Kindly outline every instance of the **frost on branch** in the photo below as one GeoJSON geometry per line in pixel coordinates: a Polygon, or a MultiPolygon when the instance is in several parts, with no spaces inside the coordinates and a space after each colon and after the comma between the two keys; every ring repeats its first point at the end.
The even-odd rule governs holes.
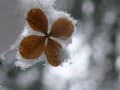
{"type": "Polygon", "coordinates": [[[9,50],[16,50],[16,54],[14,57],[18,60],[15,60],[15,64],[17,67],[21,67],[21,69],[25,69],[30,67],[38,62],[45,60],[47,64],[48,63],[53,66],[58,66],[62,64],[64,62],[70,59],[70,56],[67,49],[68,44],[70,44],[72,40],[72,36],[75,30],[75,25],[76,21],[67,13],[66,12],[58,11],[54,8],[55,2],[55,0],[38,0],[34,1],[23,1],[21,2],[24,8],[20,9],[22,10],[26,20],[25,22],[24,29],[16,41],[9,50]]]}

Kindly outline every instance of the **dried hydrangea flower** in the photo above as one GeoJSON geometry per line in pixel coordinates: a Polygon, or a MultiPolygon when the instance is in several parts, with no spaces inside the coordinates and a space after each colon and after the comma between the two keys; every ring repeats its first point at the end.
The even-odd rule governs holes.
{"type": "Polygon", "coordinates": [[[69,39],[74,31],[74,28],[72,23],[69,19],[65,18],[60,18],[54,22],[51,28],[50,33],[48,33],[48,21],[46,16],[42,10],[38,8],[33,8],[28,12],[27,19],[28,23],[32,29],[38,32],[40,32],[44,34],[44,36],[31,35],[26,37],[21,41],[19,49],[19,53],[20,53],[22,57],[28,60],[30,60],[40,57],[40,56],[44,51],[46,58],[47,56],[47,60],[49,63],[50,64],[54,66],[57,66],[61,64],[61,51],[63,51],[62,49],[62,45],[56,41],[51,38],[52,37],[56,38],[60,38],[64,40],[65,40],[69,39]]]}
{"type": "Polygon", "coordinates": [[[26,6],[24,0],[22,0],[22,5],[21,10],[24,15],[22,15],[21,19],[26,19],[26,23],[24,24],[24,28],[23,30],[16,41],[11,46],[6,52],[1,55],[2,59],[6,60],[8,58],[15,62],[15,66],[22,68],[20,69],[25,69],[30,67],[38,62],[40,62],[44,60],[48,63],[53,66],[58,66],[62,64],[64,62],[69,60],[70,58],[67,48],[67,46],[70,42],[71,43],[73,33],[75,29],[75,26],[76,22],[68,13],[61,11],[56,10],[53,6],[55,5],[55,0],[31,0],[29,3],[29,0],[26,2],[26,6]],[[11,58],[8,57],[10,56],[11,58]]]}

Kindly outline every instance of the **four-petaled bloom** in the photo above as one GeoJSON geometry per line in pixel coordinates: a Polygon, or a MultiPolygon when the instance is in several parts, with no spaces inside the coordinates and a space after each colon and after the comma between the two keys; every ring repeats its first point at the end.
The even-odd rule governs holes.
{"type": "Polygon", "coordinates": [[[72,21],[67,18],[58,18],[53,24],[49,33],[48,32],[48,20],[44,13],[41,9],[37,8],[33,8],[28,12],[27,16],[27,20],[29,25],[33,30],[44,34],[44,36],[34,35],[30,35],[24,38],[21,42],[19,48],[19,52],[22,57],[28,60],[32,60],[37,58],[41,56],[40,55],[44,52],[45,55],[47,59],[48,63],[54,66],[57,66],[61,64],[61,50],[63,49],[61,44],[56,41],[50,37],[53,37],[58,39],[62,39],[65,40],[69,39],[74,31],[74,27],[72,23],[72,21]]]}

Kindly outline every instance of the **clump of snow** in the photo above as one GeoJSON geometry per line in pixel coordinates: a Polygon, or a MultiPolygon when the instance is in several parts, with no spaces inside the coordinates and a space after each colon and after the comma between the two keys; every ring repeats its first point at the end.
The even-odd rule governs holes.
{"type": "Polygon", "coordinates": [[[20,61],[15,62],[15,66],[17,67],[21,67],[22,70],[24,70],[32,66],[30,65],[32,64],[29,64],[19,60],[20,61]]]}
{"type": "MultiPolygon", "coordinates": [[[[59,11],[54,8],[55,2],[57,0],[20,0],[20,4],[19,8],[20,12],[24,15],[21,16],[24,16],[20,18],[24,19],[23,18],[25,19],[29,10],[33,8],[39,8],[43,11],[46,16],[48,20],[48,31],[50,32],[52,26],[55,21],[60,18],[66,18],[70,20],[73,24],[74,28],[76,29],[75,25],[76,23],[76,22],[67,12],[59,11]]],[[[35,60],[27,60],[23,58],[22,57],[19,53],[19,51],[17,51],[16,56],[15,56],[17,60],[15,63],[15,66],[20,67],[21,67],[21,69],[25,70],[25,69],[30,67],[38,62],[42,62],[41,61],[46,59],[44,55],[44,52],[40,57],[35,60]]],[[[28,25],[27,20],[24,25],[24,29],[19,36],[17,40],[13,44],[10,48],[10,50],[14,50],[15,49],[19,50],[19,46],[22,39],[23,41],[23,38],[30,35],[35,35],[39,36],[43,35],[39,32],[37,32],[33,30],[32,29],[29,25],[28,25]]],[[[65,62],[70,59],[69,50],[68,52],[67,46],[72,42],[72,38],[67,39],[69,40],[63,41],[65,40],[55,39],[55,40],[59,42],[62,45],[63,49],[62,51],[61,49],[61,62],[65,62]]]]}

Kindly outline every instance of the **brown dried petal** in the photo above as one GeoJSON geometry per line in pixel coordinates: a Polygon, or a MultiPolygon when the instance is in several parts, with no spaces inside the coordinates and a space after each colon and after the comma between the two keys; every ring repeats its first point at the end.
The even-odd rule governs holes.
{"type": "Polygon", "coordinates": [[[32,9],[28,12],[27,19],[28,23],[31,27],[33,30],[38,31],[43,33],[47,33],[48,27],[48,22],[47,18],[42,10],[38,8],[34,8],[32,9]]]}
{"type": "Polygon", "coordinates": [[[69,19],[65,18],[59,18],[52,26],[51,31],[49,35],[53,37],[65,40],[69,38],[72,34],[74,31],[74,27],[72,23],[69,19]]]}
{"type": "Polygon", "coordinates": [[[27,37],[26,37],[21,41],[19,49],[19,52],[23,58],[28,59],[34,59],[39,57],[42,53],[44,49],[45,45],[45,37],[41,36],[38,36],[32,35],[27,37]]]}
{"type": "Polygon", "coordinates": [[[45,54],[47,58],[48,63],[52,65],[53,66],[57,66],[61,64],[60,56],[61,54],[60,50],[62,49],[62,46],[57,42],[53,40],[48,38],[48,42],[46,47],[45,50],[45,54]]]}

